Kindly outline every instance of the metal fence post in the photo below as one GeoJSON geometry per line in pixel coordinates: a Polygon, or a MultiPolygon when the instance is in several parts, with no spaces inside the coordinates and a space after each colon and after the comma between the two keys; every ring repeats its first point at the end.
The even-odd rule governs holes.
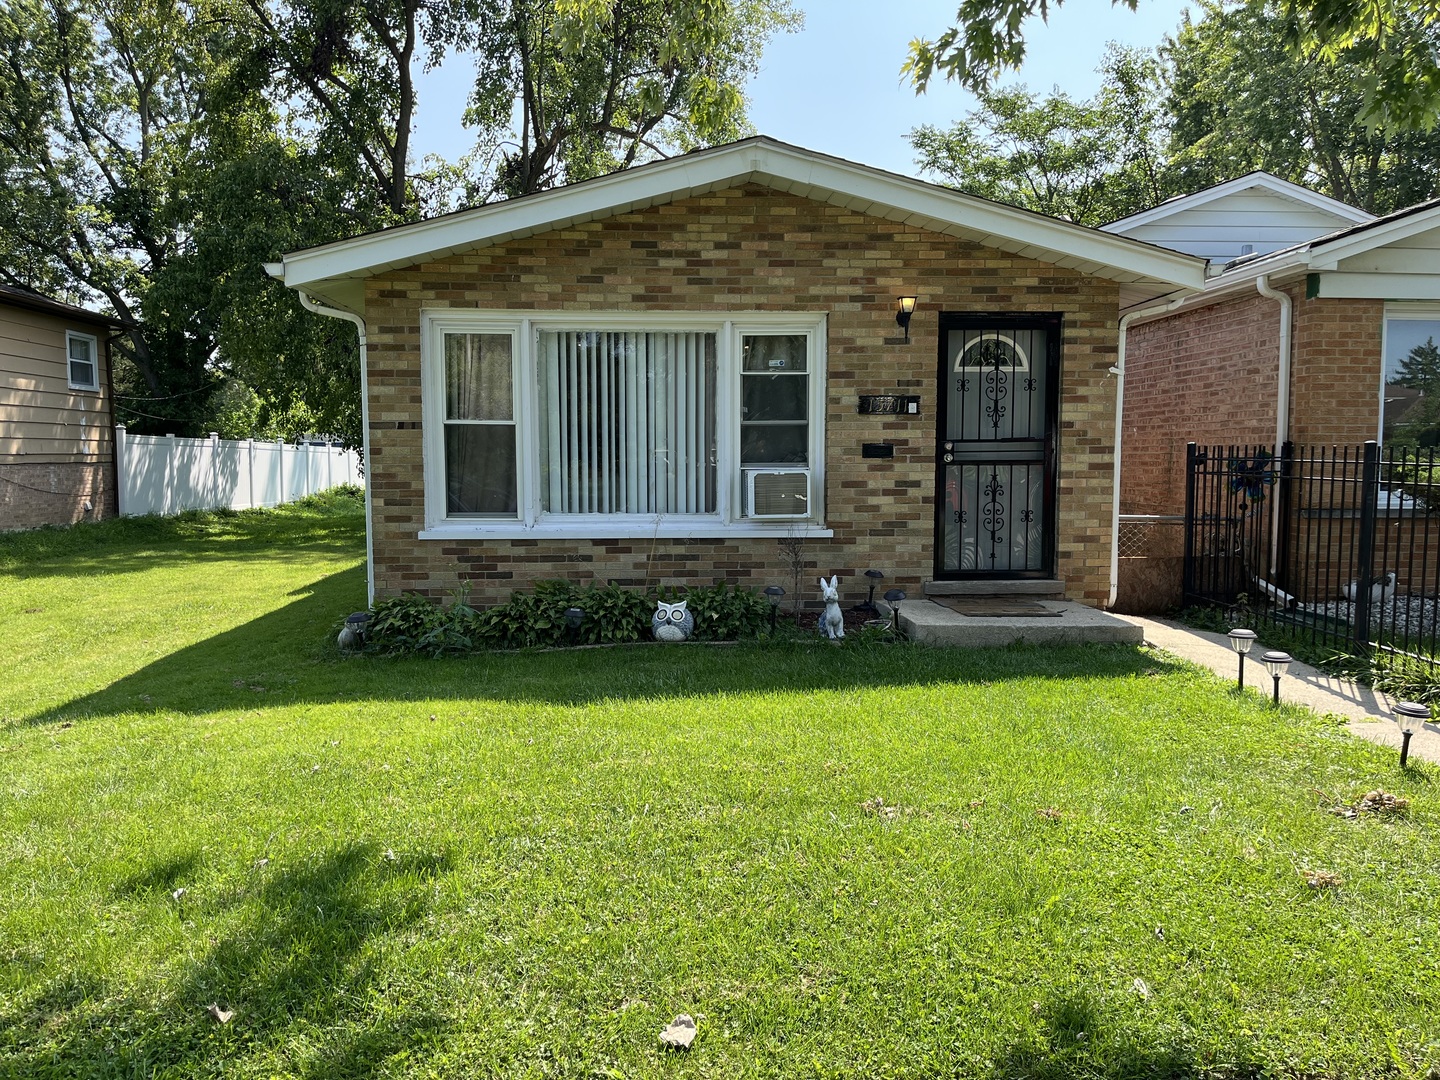
{"type": "Polygon", "coordinates": [[[1195,560],[1195,536],[1196,526],[1195,513],[1196,491],[1197,445],[1194,441],[1186,443],[1185,521],[1184,526],[1184,554],[1182,566],[1182,605],[1186,603],[1194,590],[1195,560]]]}
{"type": "Polygon", "coordinates": [[[1358,573],[1356,597],[1354,603],[1354,642],[1360,655],[1369,655],[1371,632],[1370,617],[1371,613],[1370,594],[1374,576],[1374,554],[1379,484],[1379,446],[1375,440],[1365,442],[1361,482],[1357,569],[1358,573]]]}

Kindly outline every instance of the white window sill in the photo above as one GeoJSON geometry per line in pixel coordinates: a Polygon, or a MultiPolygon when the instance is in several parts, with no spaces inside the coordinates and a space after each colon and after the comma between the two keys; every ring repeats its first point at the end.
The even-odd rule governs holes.
{"type": "Polygon", "coordinates": [[[417,539],[441,541],[532,540],[712,539],[723,540],[750,538],[764,539],[797,536],[819,539],[834,537],[833,530],[805,520],[766,522],[737,522],[728,524],[716,521],[625,522],[610,519],[560,524],[542,522],[530,527],[520,523],[483,521],[447,522],[421,530],[417,539]]]}

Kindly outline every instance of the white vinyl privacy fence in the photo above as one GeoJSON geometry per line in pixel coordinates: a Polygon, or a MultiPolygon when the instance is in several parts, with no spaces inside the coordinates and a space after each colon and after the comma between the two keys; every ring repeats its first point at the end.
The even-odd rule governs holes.
{"type": "Polygon", "coordinates": [[[129,435],[123,425],[117,425],[115,442],[117,466],[119,511],[120,515],[172,514],[191,509],[273,507],[338,485],[362,483],[359,464],[356,453],[327,442],[288,444],[281,441],[194,439],[165,436],[129,435]]]}

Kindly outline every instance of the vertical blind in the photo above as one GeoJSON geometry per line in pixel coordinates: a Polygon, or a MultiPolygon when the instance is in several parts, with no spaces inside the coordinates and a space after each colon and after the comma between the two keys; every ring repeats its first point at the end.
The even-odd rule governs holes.
{"type": "Polygon", "coordinates": [[[541,331],[538,369],[543,510],[554,513],[699,514],[716,512],[716,339],[713,333],[541,331]]]}

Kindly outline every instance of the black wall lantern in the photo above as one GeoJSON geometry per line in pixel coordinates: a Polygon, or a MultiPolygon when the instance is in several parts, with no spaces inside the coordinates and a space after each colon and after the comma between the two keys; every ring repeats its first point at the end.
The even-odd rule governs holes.
{"type": "Polygon", "coordinates": [[[902,296],[897,299],[897,307],[896,322],[905,333],[905,342],[909,343],[909,326],[918,298],[914,296],[902,296]]]}

